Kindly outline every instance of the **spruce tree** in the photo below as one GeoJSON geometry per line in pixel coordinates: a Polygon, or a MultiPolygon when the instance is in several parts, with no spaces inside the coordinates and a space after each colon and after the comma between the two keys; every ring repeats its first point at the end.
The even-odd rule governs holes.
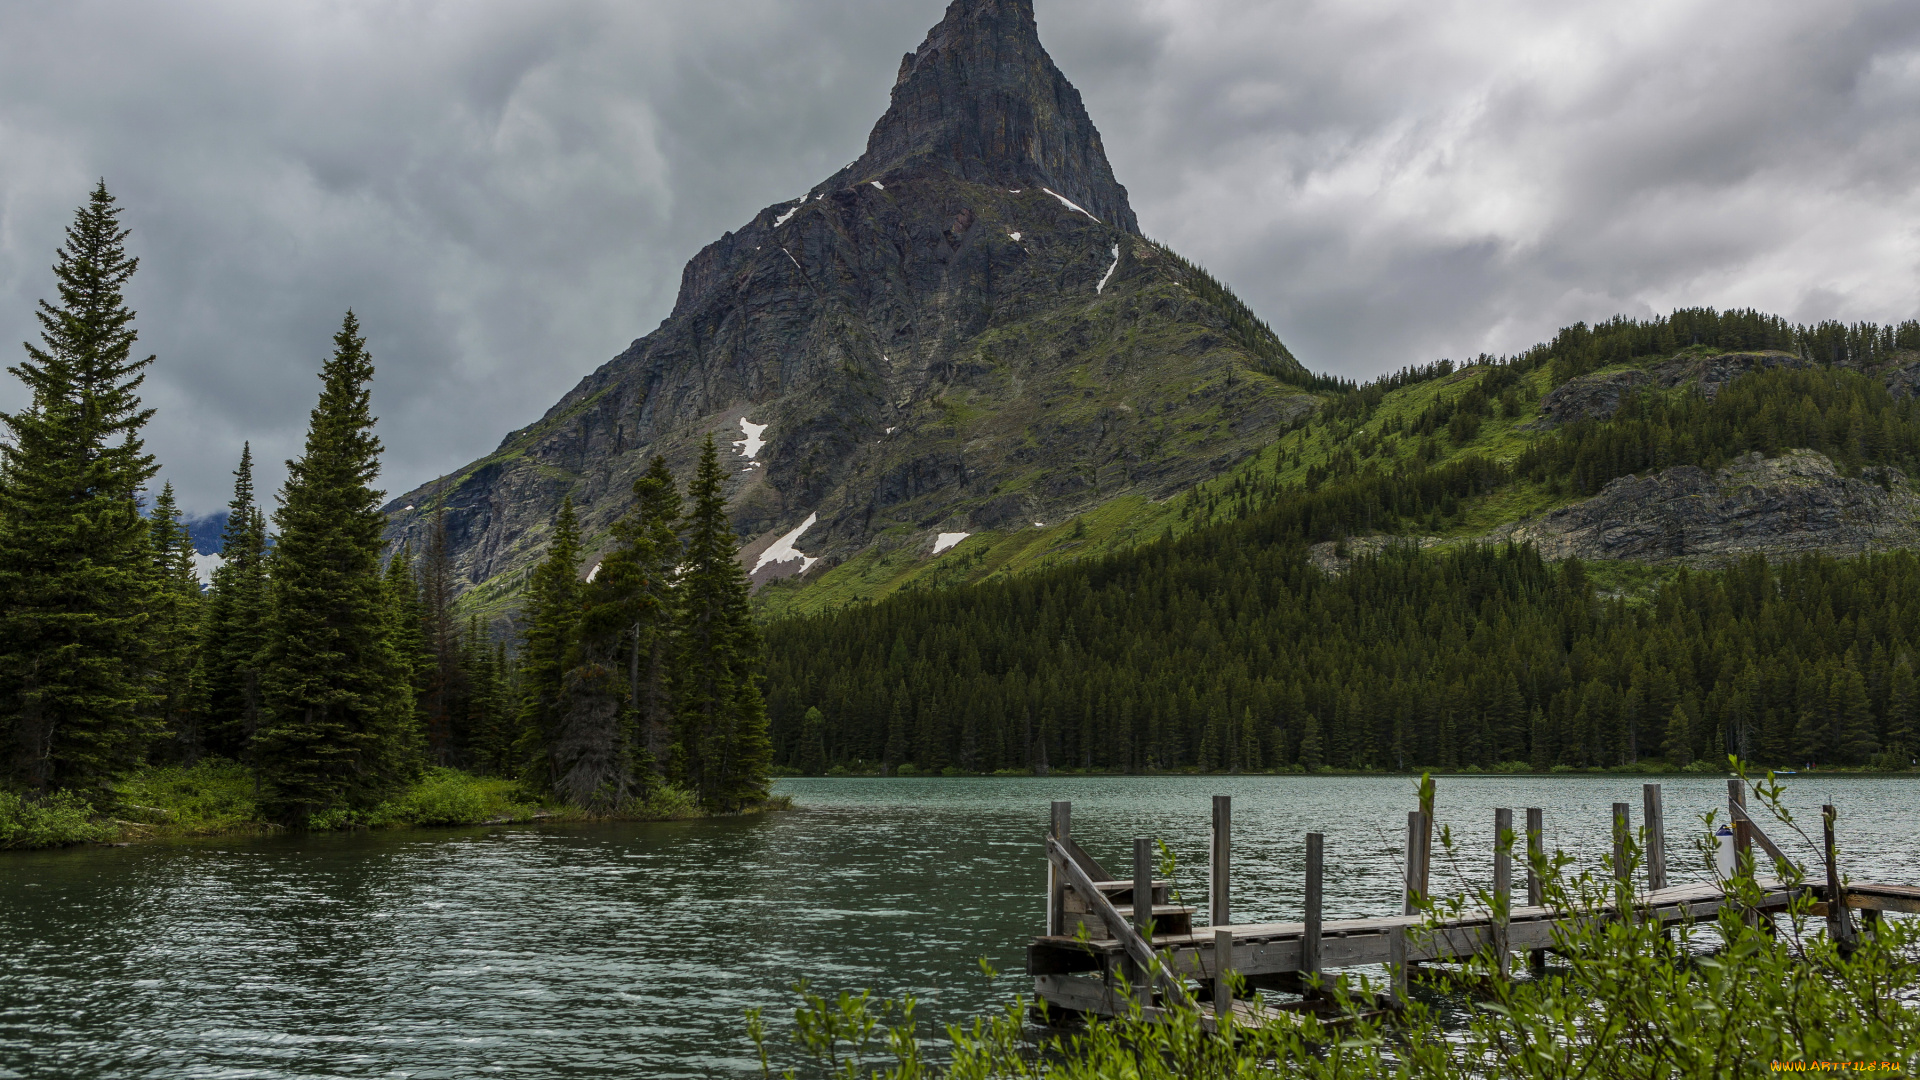
{"type": "Polygon", "coordinates": [[[452,765],[465,760],[468,737],[465,722],[469,690],[467,675],[461,665],[462,655],[459,628],[454,613],[454,580],[446,523],[446,509],[444,502],[435,509],[425,554],[419,569],[419,598],[424,646],[428,662],[421,673],[425,676],[421,703],[425,718],[428,755],[438,765],[452,765]]]}
{"type": "Polygon", "coordinates": [[[721,489],[724,478],[713,437],[709,434],[691,487],[684,573],[682,577],[679,659],[675,672],[677,736],[674,751],[676,776],[695,791],[703,807],[729,812],[765,799],[772,747],[761,693],[762,641],[748,606],[749,588],[721,489]]]}
{"type": "Polygon", "coordinates": [[[244,446],[222,536],[221,564],[213,571],[206,599],[202,653],[207,702],[203,731],[204,752],[239,760],[245,756],[264,716],[260,668],[265,643],[269,584],[266,522],[254,499],[250,444],[244,446]]]}
{"type": "Polygon", "coordinates": [[[428,646],[426,613],[422,593],[413,571],[415,564],[410,544],[404,541],[388,559],[383,581],[383,596],[386,607],[386,633],[391,648],[400,665],[402,678],[409,688],[411,716],[407,737],[423,762],[431,760],[426,699],[434,667],[434,659],[428,646]]]}
{"type": "Polygon", "coordinates": [[[629,560],[636,579],[628,662],[629,695],[640,749],[657,774],[668,768],[673,742],[675,702],[673,696],[672,675],[675,659],[675,634],[679,611],[678,572],[685,552],[677,532],[683,511],[681,498],[663,457],[654,456],[647,472],[634,483],[636,506],[633,514],[615,526],[615,536],[625,545],[623,558],[629,560]]]}
{"type": "Polygon", "coordinates": [[[393,612],[380,568],[385,520],[377,506],[382,493],[371,486],[379,471],[380,442],[372,432],[369,384],[374,372],[354,314],[348,312],[320,375],[323,385],[301,458],[288,462],[289,473],[275,517],[278,533],[272,576],[272,607],[262,672],[269,719],[256,740],[267,806],[277,819],[301,827],[318,815],[367,807],[389,795],[418,772],[412,693],[392,640],[393,612]]]}
{"type": "Polygon", "coordinates": [[[579,615],[581,583],[579,579],[580,537],[571,496],[564,498],[544,561],[533,571],[527,587],[527,601],[521,615],[519,736],[513,748],[523,779],[538,790],[552,791],[555,779],[552,751],[559,728],[567,654],[579,615]]]}
{"type": "Polygon", "coordinates": [[[1891,672],[1887,721],[1887,749],[1898,762],[1908,762],[1915,749],[1915,728],[1916,710],[1920,710],[1920,692],[1916,688],[1916,681],[1910,660],[1903,654],[1894,664],[1891,672]]]}
{"type": "Polygon", "coordinates": [[[0,442],[0,730],[12,735],[0,758],[0,776],[34,793],[68,789],[108,798],[111,781],[140,763],[159,728],[149,680],[149,620],[157,591],[146,522],[139,513],[139,492],[157,469],[139,435],[153,410],[143,408],[137,392],[152,358],[133,360],[134,313],[123,304],[123,289],[139,263],[127,254],[114,200],[101,183],[75,217],[54,267],[60,301],[39,304],[42,345],[26,344],[27,360],[8,369],[31,393],[25,409],[0,416],[9,438],[0,442]]]}
{"type": "Polygon", "coordinates": [[[153,605],[146,635],[156,718],[163,739],[154,746],[155,755],[170,761],[196,761],[202,750],[200,723],[205,707],[200,644],[204,600],[195,565],[192,538],[183,526],[170,481],[155,501],[149,524],[154,582],[153,605]]]}

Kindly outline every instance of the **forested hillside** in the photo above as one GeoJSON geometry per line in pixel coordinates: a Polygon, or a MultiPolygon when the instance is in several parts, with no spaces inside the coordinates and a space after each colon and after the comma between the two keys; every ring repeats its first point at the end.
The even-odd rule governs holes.
{"type": "Polygon", "coordinates": [[[1905,766],[1914,746],[1913,641],[1905,617],[1920,596],[1920,560],[1905,552],[1848,559],[1816,554],[1773,566],[1761,555],[1651,571],[1544,561],[1531,547],[1486,542],[1493,526],[1589,495],[1628,473],[1807,449],[1830,456],[1838,472],[1901,491],[1920,456],[1920,409],[1902,382],[1920,325],[1797,328],[1753,312],[1682,311],[1669,318],[1574,328],[1520,357],[1414,369],[1343,394],[1240,471],[1163,508],[1158,541],[969,587],[916,592],[771,625],[769,691],[779,759],[801,770],[891,768],[990,770],[1006,768],[1201,769],[1611,766],[1658,759],[1680,766],[1734,752],[1762,762],[1905,766]],[[1616,398],[1579,416],[1553,417],[1551,392],[1627,371],[1616,398]],[[1663,581],[1626,597],[1595,588],[1598,577],[1663,581]]]}

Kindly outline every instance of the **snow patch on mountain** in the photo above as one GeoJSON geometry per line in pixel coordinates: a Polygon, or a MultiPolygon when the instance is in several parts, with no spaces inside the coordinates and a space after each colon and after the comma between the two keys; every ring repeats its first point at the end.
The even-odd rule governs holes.
{"type": "Polygon", "coordinates": [[[1079,212],[1098,223],[1099,219],[1075,203],[1049,188],[1043,188],[1043,191],[1053,196],[1069,209],[1079,212]]]}
{"type": "Polygon", "coordinates": [[[962,532],[938,533],[932,552],[932,554],[937,555],[952,548],[969,537],[970,533],[962,532]]]}
{"type": "Polygon", "coordinates": [[[1117,268],[1120,258],[1120,250],[1119,245],[1115,244],[1112,249],[1112,255],[1113,261],[1109,268],[1096,287],[1096,295],[1102,294],[1105,286],[1110,280],[1117,268]]]}
{"type": "Polygon", "coordinates": [[[751,423],[744,415],[738,422],[744,433],[744,439],[737,443],[744,458],[753,459],[765,444],[762,435],[769,425],[751,423]]]}
{"type": "Polygon", "coordinates": [[[755,574],[770,565],[787,562],[797,559],[803,561],[799,574],[804,574],[819,558],[804,555],[795,545],[799,538],[817,523],[817,513],[809,515],[799,526],[779,539],[761,555],[754,568],[755,574]]]}

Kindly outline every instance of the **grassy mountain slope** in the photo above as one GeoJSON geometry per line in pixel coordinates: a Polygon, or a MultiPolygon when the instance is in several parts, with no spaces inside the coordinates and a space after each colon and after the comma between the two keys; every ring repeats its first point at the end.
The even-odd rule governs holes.
{"type": "MultiPolygon", "coordinates": [[[[1596,328],[1574,327],[1521,356],[1411,369],[1364,387],[1318,390],[1313,415],[1271,426],[1262,449],[1174,498],[1122,497],[1064,521],[977,533],[937,556],[923,547],[871,552],[804,582],[775,583],[757,599],[768,618],[815,613],[895,593],[990,580],[1125,550],[1138,544],[1229,521],[1343,479],[1389,477],[1485,463],[1500,472],[1498,482],[1391,521],[1352,520],[1316,542],[1395,535],[1431,546],[1480,541],[1593,495],[1599,485],[1574,481],[1569,455],[1620,430],[1647,428],[1649,421],[1588,417],[1554,425],[1552,392],[1572,382],[1603,385],[1627,375],[1634,418],[1658,411],[1671,423],[1709,425],[1710,404],[1683,415],[1685,402],[1703,400],[1703,381],[1726,411],[1776,409],[1772,402],[1810,400],[1815,383],[1870,393],[1893,424],[1912,424],[1900,418],[1920,356],[1920,329],[1823,326],[1800,329],[1752,312],[1709,313],[1695,310],[1644,323],[1619,320],[1596,328]],[[1802,374],[1749,378],[1767,401],[1738,404],[1739,392],[1721,399],[1717,366],[1738,370],[1742,364],[1777,365],[1802,374]]],[[[1741,431],[1720,431],[1703,442],[1686,432],[1661,434],[1606,479],[1654,467],[1697,465],[1717,468],[1741,450],[1811,447],[1838,459],[1843,474],[1880,464],[1912,469],[1915,457],[1885,436],[1873,447],[1845,448],[1846,439],[1787,429],[1763,438],[1757,414],[1741,431]]],[[[1608,582],[1643,588],[1664,574],[1623,564],[1597,571],[1608,582]]],[[[1865,421],[1836,415],[1840,427],[1865,421]]],[[[1204,446],[1204,429],[1187,446],[1204,446]]]]}

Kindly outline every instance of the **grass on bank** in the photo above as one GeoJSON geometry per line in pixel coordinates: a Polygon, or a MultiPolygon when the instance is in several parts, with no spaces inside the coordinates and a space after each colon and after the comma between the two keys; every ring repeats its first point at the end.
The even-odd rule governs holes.
{"type": "MultiPolygon", "coordinates": [[[[265,820],[260,811],[255,776],[244,764],[210,759],[190,766],[157,766],[144,769],[117,787],[117,806],[105,811],[68,792],[40,802],[0,789],[0,850],[48,848],[82,844],[272,832],[283,827],[265,820]]],[[[360,812],[336,811],[314,817],[308,827],[322,831],[533,822],[642,821],[686,820],[703,816],[691,792],[668,784],[615,813],[593,813],[565,803],[534,797],[516,780],[477,776],[454,769],[436,768],[392,799],[360,812]]]]}

